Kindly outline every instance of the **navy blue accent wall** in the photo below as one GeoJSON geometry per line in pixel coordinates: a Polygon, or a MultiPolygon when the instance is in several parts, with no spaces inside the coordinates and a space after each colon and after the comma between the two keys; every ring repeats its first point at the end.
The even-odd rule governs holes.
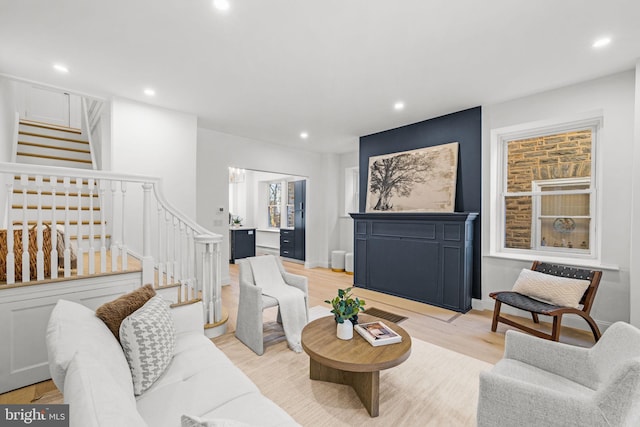
{"type": "MultiPolygon", "coordinates": [[[[455,142],[459,142],[458,169],[455,212],[476,212],[481,215],[481,112],[481,106],[469,109],[405,126],[361,137],[359,147],[360,195],[359,206],[360,212],[365,212],[369,157],[455,142]]],[[[474,233],[472,294],[474,298],[481,298],[481,277],[480,273],[481,259],[481,216],[475,220],[474,233]]]]}

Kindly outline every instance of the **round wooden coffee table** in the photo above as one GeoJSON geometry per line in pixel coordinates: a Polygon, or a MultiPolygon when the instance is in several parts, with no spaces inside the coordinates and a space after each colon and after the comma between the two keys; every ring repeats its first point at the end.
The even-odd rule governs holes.
{"type": "Polygon", "coordinates": [[[353,388],[372,417],[379,416],[379,375],[381,370],[387,369],[398,365],[407,359],[411,352],[411,337],[405,330],[396,324],[376,317],[361,314],[358,319],[359,323],[365,323],[380,320],[397,333],[402,336],[402,342],[375,347],[370,344],[355,331],[352,339],[347,341],[336,338],[336,323],[332,316],[320,318],[311,322],[304,327],[301,340],[303,348],[310,358],[310,379],[348,385],[353,388]]]}

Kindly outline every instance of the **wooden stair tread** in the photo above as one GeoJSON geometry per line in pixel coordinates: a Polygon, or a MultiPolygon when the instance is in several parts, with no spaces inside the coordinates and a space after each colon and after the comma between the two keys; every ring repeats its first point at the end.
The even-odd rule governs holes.
{"type": "MultiPolygon", "coordinates": [[[[90,154],[90,150],[75,148],[56,146],[44,144],[36,143],[25,141],[18,141],[18,145],[20,145],[48,149],[66,151],[86,154],[90,154]]],[[[73,141],[76,142],[78,141],[73,141]]]]}
{"type": "MultiPolygon", "coordinates": [[[[52,210],[52,206],[50,205],[44,205],[40,207],[43,210],[52,210]]],[[[12,207],[14,209],[22,209],[24,205],[17,204],[13,204],[12,207]]],[[[38,209],[38,205],[26,205],[27,209],[38,209]]],[[[56,205],[56,210],[60,210],[63,211],[65,210],[65,206],[60,206],[56,205]]],[[[69,206],[69,210],[78,210],[77,206],[69,206]]],[[[89,207],[82,206],[81,210],[85,211],[89,211],[89,207]]],[[[100,207],[98,206],[94,206],[93,209],[95,211],[100,211],[100,207]]]]}
{"type": "Polygon", "coordinates": [[[23,131],[19,131],[18,134],[21,135],[37,137],[41,138],[58,140],[63,141],[71,142],[88,145],[90,143],[86,140],[71,138],[61,137],[52,135],[48,135],[39,133],[23,131]]]}
{"type": "Polygon", "coordinates": [[[192,299],[190,300],[177,303],[173,303],[169,306],[172,308],[188,305],[196,303],[202,301],[202,299],[200,298],[195,298],[197,299],[192,299]]]}
{"type": "MultiPolygon", "coordinates": [[[[26,225],[30,226],[37,225],[37,221],[33,220],[28,220],[26,225]]],[[[17,220],[12,222],[13,225],[23,225],[23,221],[17,220]]],[[[42,223],[44,225],[51,225],[53,221],[49,220],[43,220],[42,223]]],[[[69,225],[77,226],[78,223],[76,219],[73,221],[69,221],[69,225]]],[[[93,225],[102,225],[101,221],[97,220],[93,220],[93,225]]],[[[62,221],[56,221],[56,225],[64,225],[66,221],[60,220],[62,221]]],[[[88,221],[82,221],[80,225],[88,225],[91,223],[88,221]]]]}
{"type": "Polygon", "coordinates": [[[18,152],[17,155],[20,156],[40,158],[55,160],[74,162],[81,163],[92,164],[92,160],[79,159],[69,158],[58,156],[47,155],[27,153],[22,152],[18,152]]]}
{"type": "MultiPolygon", "coordinates": [[[[94,240],[98,240],[102,238],[102,235],[100,234],[94,234],[93,238],[94,240]]],[[[82,235],[82,240],[89,240],[91,236],[87,235],[82,235]]],[[[78,236],[76,235],[70,235],[70,239],[73,240],[78,240],[78,236]]],[[[105,239],[110,239],[111,237],[111,235],[109,234],[104,235],[105,239]]]]}
{"type": "MultiPolygon", "coordinates": [[[[41,191],[40,195],[47,196],[52,196],[54,192],[50,191],[41,191]]],[[[27,190],[27,195],[36,195],[39,193],[35,190],[27,190]]],[[[66,197],[65,193],[60,191],[56,191],[56,197],[66,197]]],[[[23,194],[23,191],[20,189],[15,189],[14,187],[13,194],[23,194]]],[[[78,193],[73,193],[69,192],[69,197],[77,197],[78,193]]],[[[91,195],[88,193],[80,193],[81,197],[88,197],[91,195]]],[[[97,192],[94,192],[93,195],[94,198],[98,198],[99,196],[97,192]]]]}
{"type": "Polygon", "coordinates": [[[66,132],[77,134],[81,134],[82,133],[81,129],[74,128],[58,125],[43,122],[24,119],[20,119],[19,122],[20,125],[30,126],[66,132]]]}
{"type": "Polygon", "coordinates": [[[217,322],[211,323],[206,323],[205,322],[204,329],[208,329],[215,328],[228,322],[229,318],[229,314],[225,307],[222,307],[222,313],[221,320],[217,322]]]}
{"type": "Polygon", "coordinates": [[[177,288],[183,286],[179,283],[170,283],[172,284],[160,285],[156,285],[155,288],[157,290],[169,289],[173,288],[177,288]]]}
{"type": "MultiPolygon", "coordinates": [[[[64,182],[63,178],[57,178],[57,182],[61,184],[65,183],[64,182]]],[[[20,175],[15,175],[13,180],[18,180],[19,182],[21,178],[20,175]]],[[[43,177],[43,182],[50,182],[50,178],[48,177],[43,177]]],[[[35,177],[29,175],[28,180],[29,181],[35,181],[35,177]]],[[[83,179],[82,181],[83,185],[88,185],[88,179],[83,179]]],[[[75,186],[75,179],[70,182],[71,186],[75,186]]],[[[97,180],[94,181],[94,186],[97,185],[97,180]]]]}

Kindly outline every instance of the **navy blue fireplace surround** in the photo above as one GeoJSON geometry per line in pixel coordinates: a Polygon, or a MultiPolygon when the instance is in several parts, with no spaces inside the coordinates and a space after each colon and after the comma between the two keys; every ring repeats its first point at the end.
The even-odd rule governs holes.
{"type": "MultiPolygon", "coordinates": [[[[470,296],[481,298],[480,266],[481,262],[481,235],[480,231],[481,203],[481,163],[482,159],[481,142],[481,106],[370,135],[361,137],[359,147],[360,192],[359,211],[354,217],[354,280],[356,286],[369,287],[372,276],[372,264],[376,263],[376,275],[383,270],[394,272],[372,282],[381,291],[465,312],[470,308],[470,296]],[[458,167],[456,186],[455,214],[364,213],[366,201],[369,157],[450,143],[459,142],[458,167]],[[463,302],[457,306],[415,296],[415,292],[406,289],[408,282],[418,280],[421,274],[407,275],[400,270],[411,269],[410,265],[401,262],[402,268],[394,268],[401,259],[415,259],[416,239],[424,239],[425,230],[430,227],[416,225],[448,216],[456,223],[464,217],[466,245],[469,258],[466,262],[469,287],[464,289],[471,295],[462,297],[463,302]],[[370,246],[363,246],[362,234],[358,237],[358,222],[374,220],[373,214],[378,224],[386,218],[393,221],[392,228],[402,229],[397,241],[387,242],[389,253],[393,252],[394,262],[382,255],[386,250],[375,241],[369,255],[370,246]],[[358,283],[357,277],[366,277],[367,281],[358,283]],[[416,227],[414,236],[406,235],[412,233],[412,227],[416,227]],[[363,263],[363,250],[368,254],[363,263]],[[398,225],[406,220],[406,226],[398,225]],[[381,270],[380,265],[387,266],[381,270]]],[[[435,256],[433,251],[420,247],[425,258],[435,256]]],[[[440,274],[435,271],[420,269],[426,275],[440,274]]],[[[447,284],[442,282],[442,292],[448,292],[447,284]]],[[[440,237],[444,238],[444,227],[440,237]]]]}

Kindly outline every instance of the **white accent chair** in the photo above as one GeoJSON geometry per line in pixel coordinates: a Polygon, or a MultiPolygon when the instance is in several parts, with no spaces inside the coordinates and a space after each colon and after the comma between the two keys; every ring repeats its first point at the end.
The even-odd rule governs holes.
{"type": "MultiPolygon", "coordinates": [[[[261,356],[264,352],[263,319],[263,309],[278,306],[277,322],[282,323],[279,305],[275,298],[262,294],[262,289],[256,285],[250,263],[246,257],[245,259],[238,260],[239,270],[239,300],[235,336],[257,354],[261,356]]],[[[307,277],[286,272],[279,257],[271,255],[264,255],[273,257],[277,264],[285,283],[301,290],[305,296],[305,303],[308,313],[308,281],[307,277]]]]}
{"type": "Polygon", "coordinates": [[[597,343],[590,349],[542,339],[511,330],[507,331],[504,357],[491,370],[480,373],[479,399],[477,413],[478,427],[523,426],[640,426],[640,330],[624,322],[617,322],[608,328],[597,343]]]}

